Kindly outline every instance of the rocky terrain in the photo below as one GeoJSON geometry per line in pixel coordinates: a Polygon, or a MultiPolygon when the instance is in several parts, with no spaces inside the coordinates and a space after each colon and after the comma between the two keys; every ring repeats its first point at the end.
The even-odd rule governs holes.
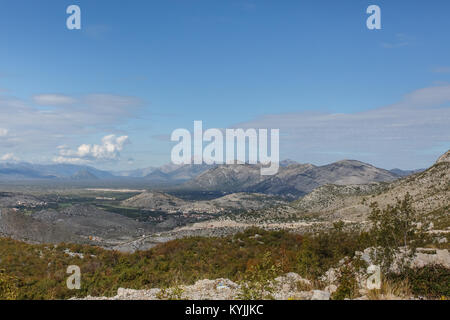
{"type": "Polygon", "coordinates": [[[140,208],[148,210],[157,210],[169,213],[198,213],[221,214],[238,210],[255,210],[277,205],[286,204],[281,198],[262,194],[246,193],[234,193],[211,200],[197,201],[187,201],[163,192],[146,191],[129,199],[122,201],[122,205],[127,207],[140,208]]]}
{"type": "Polygon", "coordinates": [[[22,213],[9,209],[2,208],[4,209],[0,209],[0,237],[8,237],[32,243],[58,243],[62,242],[87,243],[88,241],[77,235],[69,229],[56,225],[46,223],[35,219],[22,213]]]}
{"type": "MultiPolygon", "coordinates": [[[[393,203],[408,192],[414,200],[414,207],[425,215],[432,214],[443,222],[440,232],[446,232],[450,193],[450,165],[448,151],[430,168],[422,172],[400,179],[387,171],[356,161],[343,161],[320,167],[287,162],[275,177],[262,177],[257,166],[239,165],[211,168],[194,179],[212,187],[222,182],[231,188],[260,189],[268,193],[281,193],[289,188],[308,193],[292,203],[288,203],[280,197],[261,193],[237,192],[209,200],[189,200],[159,191],[145,191],[126,198],[127,192],[118,200],[110,194],[113,189],[99,189],[93,194],[84,195],[74,204],[66,208],[59,206],[55,197],[56,207],[51,206],[37,196],[20,193],[0,193],[1,222],[0,231],[1,235],[32,242],[53,242],[69,241],[77,243],[88,243],[124,251],[144,250],[169,240],[192,236],[224,236],[242,231],[253,226],[274,230],[286,229],[300,233],[323,230],[332,226],[333,221],[342,220],[349,224],[365,224],[371,203],[376,202],[382,207],[393,203]],[[96,203],[83,203],[92,199],[96,199],[96,203]]],[[[168,172],[182,168],[170,167],[168,172]]]]}
{"type": "Polygon", "coordinates": [[[161,192],[147,191],[128,199],[124,200],[121,204],[126,207],[143,208],[150,210],[156,210],[165,211],[169,213],[177,212],[179,209],[187,204],[187,202],[174,196],[161,192]]]}
{"type": "Polygon", "coordinates": [[[0,235],[4,237],[8,237],[32,243],[58,243],[62,242],[83,243],[102,246],[107,248],[123,242],[132,240],[159,229],[156,226],[136,221],[118,214],[104,211],[89,205],[77,205],[61,210],[48,209],[39,211],[30,215],[10,209],[1,209],[0,214],[0,235]]]}
{"type": "Polygon", "coordinates": [[[423,214],[430,221],[441,221],[445,229],[432,232],[448,232],[448,219],[450,211],[450,166],[448,151],[429,169],[389,183],[385,182],[362,184],[350,184],[346,185],[326,184],[315,189],[308,194],[289,204],[280,203],[276,206],[271,206],[253,209],[248,207],[246,211],[185,227],[173,230],[163,236],[172,239],[189,235],[214,236],[221,236],[235,233],[252,226],[256,226],[274,230],[285,229],[300,232],[323,230],[332,226],[333,221],[343,221],[348,224],[366,225],[371,203],[377,202],[380,207],[395,204],[398,198],[402,198],[408,193],[412,196],[414,208],[423,214]]]}
{"type": "Polygon", "coordinates": [[[27,207],[37,207],[46,205],[45,201],[43,201],[31,195],[22,193],[0,192],[0,208],[7,208],[24,206],[27,207]]]}
{"type": "Polygon", "coordinates": [[[414,207],[424,214],[432,212],[440,209],[446,209],[448,214],[450,203],[450,161],[449,152],[446,152],[433,166],[426,170],[393,182],[389,184],[349,185],[349,186],[326,185],[317,189],[293,203],[293,207],[302,212],[316,213],[334,218],[360,221],[365,219],[370,209],[369,205],[375,202],[384,207],[389,204],[393,205],[397,198],[403,198],[408,192],[414,200],[414,207]]]}
{"type": "MultiPolygon", "coordinates": [[[[253,284],[244,282],[236,283],[226,278],[220,278],[213,280],[207,279],[199,280],[192,285],[183,285],[166,288],[154,288],[146,290],[139,290],[119,288],[116,295],[112,297],[96,297],[88,296],[83,300],[165,300],[169,299],[198,300],[236,300],[248,298],[242,289],[253,284]]],[[[339,285],[338,280],[340,269],[344,268],[347,259],[343,259],[338,266],[329,269],[321,278],[321,283],[315,283],[302,277],[296,273],[291,272],[276,278],[260,288],[259,295],[266,299],[287,300],[330,300],[332,296],[337,290],[339,285]]],[[[413,300],[422,298],[412,295],[409,291],[402,288],[384,288],[379,291],[372,291],[368,279],[370,275],[364,269],[356,274],[358,291],[354,300],[367,300],[376,298],[382,300],[413,300]]],[[[419,249],[409,263],[412,267],[421,267],[437,265],[450,268],[450,255],[448,250],[435,250],[419,249]]],[[[369,248],[362,252],[356,252],[356,256],[369,265],[373,264],[370,253],[374,248],[369,248]]]]}

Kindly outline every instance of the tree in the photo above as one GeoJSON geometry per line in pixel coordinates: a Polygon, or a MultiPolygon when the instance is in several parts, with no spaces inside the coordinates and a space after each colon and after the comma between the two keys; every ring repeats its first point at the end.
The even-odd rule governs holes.
{"type": "Polygon", "coordinates": [[[388,271],[396,258],[403,255],[405,259],[400,259],[399,263],[404,264],[407,258],[413,256],[417,247],[418,241],[423,234],[421,228],[420,217],[412,206],[412,198],[408,192],[402,200],[397,199],[396,205],[393,206],[389,205],[384,209],[380,209],[377,203],[372,203],[371,206],[372,211],[368,219],[372,222],[372,226],[370,233],[376,246],[375,261],[380,264],[383,271],[388,271]],[[404,249],[401,255],[402,249],[404,249]]]}

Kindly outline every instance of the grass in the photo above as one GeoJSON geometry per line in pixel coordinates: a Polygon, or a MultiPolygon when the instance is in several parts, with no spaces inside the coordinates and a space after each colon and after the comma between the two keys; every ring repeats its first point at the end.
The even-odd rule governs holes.
{"type": "Polygon", "coordinates": [[[403,300],[408,297],[412,297],[412,293],[410,285],[408,279],[401,280],[397,281],[387,280],[389,279],[382,279],[381,289],[368,290],[367,296],[369,300],[403,300]]]}

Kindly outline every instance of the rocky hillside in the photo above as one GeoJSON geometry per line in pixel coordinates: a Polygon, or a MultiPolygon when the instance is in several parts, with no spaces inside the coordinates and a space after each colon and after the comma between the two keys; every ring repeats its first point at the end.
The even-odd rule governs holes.
{"type": "Polygon", "coordinates": [[[191,181],[188,182],[183,186],[187,189],[214,190],[233,191],[237,192],[246,190],[259,183],[266,178],[260,174],[260,166],[254,165],[237,164],[235,165],[220,165],[201,174],[191,181]]]}
{"type": "Polygon", "coordinates": [[[12,209],[0,209],[0,237],[8,237],[13,239],[35,243],[50,243],[71,242],[86,243],[86,240],[76,235],[69,229],[57,225],[51,224],[36,220],[31,217],[19,212],[16,212],[12,209]]]}
{"type": "Polygon", "coordinates": [[[388,184],[348,185],[350,186],[327,185],[316,189],[312,192],[291,204],[300,212],[313,212],[322,214],[330,214],[337,218],[354,219],[360,220],[366,217],[370,210],[369,206],[371,202],[376,202],[383,207],[389,204],[394,204],[397,198],[402,198],[408,193],[412,196],[415,208],[423,213],[427,213],[441,209],[449,208],[450,204],[450,157],[448,151],[431,167],[424,171],[393,182],[388,184]]]}
{"type": "Polygon", "coordinates": [[[140,194],[126,200],[122,201],[122,205],[126,207],[143,208],[148,210],[161,211],[165,211],[170,212],[173,208],[180,207],[186,204],[186,201],[183,200],[169,194],[161,192],[144,192],[140,194]]]}
{"type": "Polygon", "coordinates": [[[438,164],[441,163],[446,163],[450,162],[450,150],[448,151],[438,159],[436,163],[438,164]]]}
{"type": "Polygon", "coordinates": [[[165,193],[159,192],[150,192],[148,191],[121,202],[122,205],[127,207],[138,208],[155,211],[163,211],[169,213],[203,213],[216,214],[229,212],[239,210],[255,210],[277,205],[286,204],[286,202],[277,197],[262,194],[242,193],[235,193],[211,200],[199,201],[187,201],[165,193]]]}
{"type": "Polygon", "coordinates": [[[271,207],[285,204],[287,203],[278,197],[255,193],[234,193],[213,200],[207,201],[211,204],[217,207],[232,210],[257,210],[262,209],[266,207],[271,207]]]}
{"type": "Polygon", "coordinates": [[[323,166],[316,166],[309,164],[291,164],[280,168],[278,173],[273,176],[261,176],[260,171],[260,167],[256,165],[236,165],[220,166],[206,171],[184,185],[184,187],[193,189],[214,190],[241,192],[252,192],[277,195],[281,195],[285,197],[295,197],[302,196],[310,192],[319,186],[330,183],[339,185],[358,184],[365,184],[375,182],[388,182],[396,180],[399,176],[386,170],[378,168],[368,164],[352,160],[345,160],[323,166]]]}
{"type": "Polygon", "coordinates": [[[58,243],[62,242],[81,243],[87,243],[104,247],[109,247],[125,241],[129,241],[155,230],[152,226],[121,215],[105,211],[89,205],[75,205],[61,210],[47,209],[36,212],[31,215],[27,215],[19,211],[12,209],[0,209],[0,236],[7,237],[23,241],[28,241],[34,243],[58,243]]]}

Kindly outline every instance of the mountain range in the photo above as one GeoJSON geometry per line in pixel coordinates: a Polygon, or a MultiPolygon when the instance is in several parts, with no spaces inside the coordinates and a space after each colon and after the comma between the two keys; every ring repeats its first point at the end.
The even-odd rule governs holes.
{"type": "Polygon", "coordinates": [[[255,165],[221,165],[206,171],[184,184],[183,188],[194,190],[216,190],[232,192],[248,192],[281,195],[288,198],[297,198],[310,192],[321,185],[330,184],[344,185],[351,184],[364,184],[372,182],[392,182],[401,176],[387,170],[381,169],[365,163],[353,160],[345,160],[322,166],[315,166],[311,164],[303,164],[293,163],[286,166],[281,166],[278,173],[272,176],[261,176],[259,166],[255,165]]]}
{"type": "Polygon", "coordinates": [[[165,183],[176,184],[178,189],[189,190],[233,192],[246,192],[276,195],[281,195],[287,198],[295,198],[305,195],[321,185],[330,184],[344,185],[351,184],[364,184],[374,182],[389,182],[419,171],[404,171],[399,169],[387,170],[378,168],[366,163],[353,160],[344,160],[322,166],[317,166],[310,164],[301,164],[291,160],[285,160],[280,163],[279,172],[272,176],[261,176],[260,171],[260,165],[239,164],[231,165],[192,165],[176,165],[170,164],[159,167],[150,167],[134,170],[113,172],[101,170],[85,165],[59,164],[45,165],[22,162],[18,163],[0,163],[0,181],[50,179],[85,181],[112,180],[120,181],[124,179],[152,183],[165,183]]]}
{"type": "Polygon", "coordinates": [[[73,177],[77,179],[81,176],[85,175],[85,178],[93,179],[110,179],[115,177],[112,173],[94,168],[94,167],[89,166],[66,164],[48,164],[50,165],[35,164],[24,162],[17,163],[0,163],[0,180],[22,180],[45,179],[69,179],[73,177]]]}

